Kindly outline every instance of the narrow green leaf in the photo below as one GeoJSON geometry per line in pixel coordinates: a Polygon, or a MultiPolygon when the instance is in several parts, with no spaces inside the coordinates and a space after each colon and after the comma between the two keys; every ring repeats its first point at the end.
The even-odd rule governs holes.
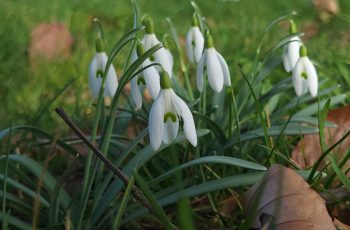
{"type": "Polygon", "coordinates": [[[346,188],[350,191],[350,180],[341,170],[338,166],[335,159],[333,155],[328,155],[328,157],[327,157],[329,160],[333,169],[337,175],[339,179],[346,188]]]}
{"type": "Polygon", "coordinates": [[[234,166],[236,166],[249,169],[266,171],[266,167],[252,162],[232,157],[222,156],[207,156],[205,157],[201,157],[185,163],[174,168],[170,170],[158,177],[151,181],[150,184],[156,183],[173,174],[178,170],[182,170],[189,167],[200,164],[224,164],[234,166]]]}
{"type": "Polygon", "coordinates": [[[133,174],[135,178],[136,182],[139,186],[140,190],[142,191],[144,195],[147,199],[152,207],[153,211],[156,216],[162,223],[167,230],[171,230],[174,229],[171,222],[167,216],[165,212],[158,203],[156,199],[144,180],[140,177],[136,171],[134,171],[133,174]]]}
{"type": "Polygon", "coordinates": [[[129,200],[130,195],[132,190],[132,188],[134,185],[135,177],[133,176],[131,176],[123,197],[122,201],[120,205],[114,222],[113,229],[119,229],[119,226],[121,222],[123,215],[125,211],[125,209],[129,200]]]}
{"type": "MultiPolygon", "coordinates": [[[[29,131],[37,134],[46,138],[50,141],[56,141],[58,145],[59,145],[66,150],[71,153],[76,153],[76,150],[66,143],[60,139],[58,139],[54,137],[45,131],[41,129],[31,126],[14,126],[13,128],[12,126],[12,131],[29,131]]],[[[10,129],[8,128],[1,131],[0,132],[0,141],[9,134],[10,129]]]]}
{"type": "Polygon", "coordinates": [[[313,104],[300,111],[296,113],[296,116],[300,116],[301,115],[305,116],[309,116],[314,114],[318,112],[318,106],[323,107],[324,107],[328,100],[330,100],[330,104],[329,106],[331,107],[335,105],[344,101],[350,95],[346,94],[341,94],[331,97],[331,98],[320,101],[320,104],[316,103],[313,104]]]}
{"type": "MultiPolygon", "coordinates": [[[[177,136],[173,142],[168,145],[164,144],[156,151],[153,150],[150,145],[148,145],[136,154],[128,163],[123,169],[124,174],[128,176],[132,175],[132,170],[136,170],[141,167],[146,163],[153,157],[155,156],[170,145],[183,142],[183,141],[187,140],[183,132],[179,132],[178,136],[177,136]]],[[[100,217],[101,217],[108,206],[112,201],[117,193],[123,188],[123,184],[118,179],[111,183],[101,199],[99,199],[99,203],[92,216],[92,223],[96,223],[100,217]]],[[[197,132],[197,136],[198,138],[205,135],[209,133],[209,130],[203,129],[198,129],[197,132]]]]}
{"type": "Polygon", "coordinates": [[[218,141],[222,144],[226,142],[227,140],[227,139],[224,132],[223,131],[219,125],[218,127],[218,124],[212,120],[207,116],[201,113],[195,111],[194,110],[193,115],[201,120],[207,125],[210,130],[212,130],[218,141]]]}
{"type": "Polygon", "coordinates": [[[24,230],[32,230],[32,226],[16,217],[9,215],[5,213],[5,214],[1,212],[0,215],[0,220],[4,221],[5,219],[6,218],[8,219],[8,223],[14,226],[19,229],[24,230]],[[6,215],[7,216],[5,218],[4,216],[6,215]]]}
{"type": "MultiPolygon", "coordinates": [[[[176,202],[183,197],[187,197],[189,198],[224,189],[245,186],[253,184],[262,179],[266,172],[258,172],[256,173],[249,173],[222,178],[205,182],[177,192],[175,192],[169,195],[158,199],[158,205],[164,206],[172,204],[176,202]]],[[[125,219],[123,222],[127,222],[147,212],[147,209],[139,209],[125,219]]]]}
{"type": "MultiPolygon", "coordinates": [[[[301,125],[293,123],[289,123],[285,129],[284,132],[285,135],[293,135],[308,134],[317,133],[319,128],[315,128],[301,125]]],[[[264,130],[261,128],[254,130],[248,132],[241,135],[241,140],[242,142],[256,139],[263,138],[264,136],[264,130]]],[[[279,136],[281,132],[284,128],[286,126],[280,125],[282,126],[273,126],[267,129],[267,134],[269,137],[272,136],[279,136]]],[[[234,136],[233,138],[220,148],[219,147],[218,151],[222,151],[238,143],[236,138],[234,136]]]]}

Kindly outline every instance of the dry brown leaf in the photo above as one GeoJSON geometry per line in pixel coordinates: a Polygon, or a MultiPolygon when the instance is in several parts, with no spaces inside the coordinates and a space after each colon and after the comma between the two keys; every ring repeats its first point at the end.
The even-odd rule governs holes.
{"type": "Polygon", "coordinates": [[[279,165],[274,165],[270,167],[265,176],[261,181],[255,184],[245,193],[243,205],[247,218],[251,217],[253,221],[250,227],[260,229],[270,220],[274,229],[281,230],[291,229],[326,230],[336,229],[335,228],[325,206],[325,202],[296,172],[286,167],[279,165]]]}
{"type": "MultiPolygon", "coordinates": [[[[309,135],[304,135],[304,137],[297,145],[293,150],[291,158],[296,162],[303,168],[311,168],[321,155],[321,150],[319,136],[318,134],[307,134],[309,135]]],[[[343,136],[350,128],[350,105],[341,108],[330,111],[327,116],[327,120],[333,122],[338,126],[335,128],[329,127],[325,127],[324,132],[326,145],[330,147],[343,137],[343,136]]],[[[347,137],[333,152],[337,159],[338,160],[342,159],[345,152],[349,149],[350,145],[350,137],[347,137]]],[[[323,165],[320,166],[323,167],[323,165]]]]}
{"type": "Polygon", "coordinates": [[[350,226],[346,225],[338,220],[338,219],[335,218],[333,222],[333,224],[338,228],[336,229],[346,230],[350,230],[350,226]]]}
{"type": "Polygon", "coordinates": [[[313,0],[313,3],[315,7],[318,11],[324,11],[330,14],[335,14],[335,15],[339,13],[339,5],[337,0],[313,0]]]}
{"type": "Polygon", "coordinates": [[[324,22],[328,22],[331,18],[334,15],[338,15],[340,10],[339,8],[338,1],[336,0],[313,0],[314,7],[315,7],[318,12],[319,18],[324,22]]]}
{"type": "Polygon", "coordinates": [[[60,58],[66,58],[71,55],[71,51],[73,44],[73,38],[71,34],[65,25],[60,23],[41,23],[32,29],[30,36],[30,40],[29,54],[31,63],[34,64],[39,60],[54,60],[60,58]]]}

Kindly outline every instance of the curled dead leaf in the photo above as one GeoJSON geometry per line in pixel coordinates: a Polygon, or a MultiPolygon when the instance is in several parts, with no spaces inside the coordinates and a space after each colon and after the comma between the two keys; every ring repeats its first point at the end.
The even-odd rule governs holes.
{"type": "Polygon", "coordinates": [[[350,230],[350,226],[347,225],[341,222],[337,219],[335,217],[333,224],[334,222],[334,225],[338,228],[336,229],[343,230],[350,230]]]}
{"type": "Polygon", "coordinates": [[[39,24],[31,30],[30,39],[29,55],[31,63],[34,64],[39,61],[48,60],[63,59],[68,58],[71,54],[73,43],[73,38],[69,30],[64,24],[60,23],[45,23],[47,22],[39,24]]]}
{"type": "Polygon", "coordinates": [[[248,220],[252,220],[250,227],[257,229],[262,229],[269,226],[275,229],[283,230],[287,229],[330,230],[335,228],[327,211],[324,200],[313,190],[310,187],[296,172],[286,167],[279,165],[274,165],[270,167],[265,176],[261,181],[255,184],[245,193],[243,205],[248,220]]]}
{"type": "MultiPolygon", "coordinates": [[[[313,166],[315,162],[319,159],[322,153],[320,145],[320,140],[318,134],[306,134],[303,138],[296,146],[293,150],[291,158],[296,162],[303,168],[309,168],[313,166]]],[[[329,111],[327,116],[327,120],[333,122],[338,126],[336,128],[332,127],[325,127],[324,132],[326,145],[330,146],[334,144],[343,137],[343,136],[350,128],[350,105],[330,111],[329,111]]],[[[337,147],[332,151],[338,161],[341,160],[345,152],[349,149],[350,145],[350,137],[348,137],[337,147]]],[[[320,167],[324,167],[322,163],[320,167]]]]}
{"type": "Polygon", "coordinates": [[[337,0],[313,0],[313,3],[315,7],[318,11],[324,11],[328,13],[333,14],[335,15],[339,13],[339,5],[337,0]]]}

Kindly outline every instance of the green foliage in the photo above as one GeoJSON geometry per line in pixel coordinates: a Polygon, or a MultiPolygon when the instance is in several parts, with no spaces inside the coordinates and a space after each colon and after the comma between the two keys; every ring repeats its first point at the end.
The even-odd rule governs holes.
{"type": "MultiPolygon", "coordinates": [[[[242,1],[199,1],[183,4],[175,0],[163,1],[112,1],[102,3],[98,0],[49,2],[16,0],[6,2],[0,10],[0,50],[1,91],[7,93],[0,97],[0,124],[0,196],[2,200],[1,220],[3,229],[61,228],[83,229],[142,228],[145,221],[152,226],[161,223],[166,228],[196,229],[201,224],[219,223],[220,227],[238,228],[245,222],[241,202],[245,188],[260,180],[269,166],[275,163],[298,167],[290,158],[290,153],[302,134],[319,133],[323,153],[309,171],[299,171],[310,184],[329,189],[337,177],[348,190],[350,185],[345,166],[350,156],[349,151],[338,164],[332,152],[350,133],[346,133],[340,141],[327,147],[323,127],[335,125],[326,119],[329,108],[349,102],[347,91],[350,87],[348,55],[350,47],[344,48],[338,37],[349,27],[344,21],[349,16],[343,13],[326,24],[320,24],[311,4],[305,1],[266,1],[261,5],[260,0],[242,1]],[[156,151],[149,145],[147,124],[152,101],[144,101],[142,110],[135,111],[126,87],[135,76],[151,66],[159,67],[158,62],[141,68],[142,63],[164,46],[159,44],[148,50],[135,61],[131,61],[137,39],[142,39],[144,28],[140,23],[141,17],[147,13],[155,20],[156,35],[170,34],[170,49],[174,56],[173,90],[188,104],[194,118],[198,143],[195,148],[187,142],[186,131],[181,130],[172,143],[164,144],[156,151]],[[232,85],[215,94],[208,86],[202,94],[195,87],[196,66],[189,63],[185,57],[182,42],[194,12],[199,19],[201,28],[209,28],[215,40],[215,47],[229,63],[232,85]],[[300,33],[289,35],[282,24],[292,17],[299,24],[312,20],[320,27],[317,35],[305,41],[311,57],[316,63],[320,79],[318,99],[306,94],[300,97],[294,96],[292,79],[282,68],[281,51],[292,36],[303,34],[300,26],[300,33]],[[25,53],[29,43],[29,31],[35,24],[53,19],[65,23],[74,35],[75,45],[72,54],[68,59],[45,63],[35,67],[31,66],[25,53]],[[102,75],[104,82],[111,65],[115,65],[120,79],[117,91],[109,103],[104,100],[104,85],[102,83],[97,103],[92,102],[87,89],[87,69],[94,51],[95,37],[103,38],[108,56],[107,65],[102,75]],[[52,111],[57,106],[63,106],[74,122],[112,164],[125,175],[127,183],[119,178],[94,156],[81,140],[74,137],[52,111]],[[227,197],[235,197],[236,210],[229,217],[220,215],[220,207],[227,197]],[[326,158],[330,163],[320,172],[320,166],[326,158]],[[201,212],[213,214],[204,221],[201,212]],[[15,125],[6,129],[11,119],[15,125]],[[141,198],[136,200],[135,188],[141,198]],[[194,205],[195,198],[202,201],[194,205]],[[325,183],[319,180],[325,176],[325,183]]],[[[350,12],[350,3],[344,0],[340,2],[343,12],[350,12]]]]}

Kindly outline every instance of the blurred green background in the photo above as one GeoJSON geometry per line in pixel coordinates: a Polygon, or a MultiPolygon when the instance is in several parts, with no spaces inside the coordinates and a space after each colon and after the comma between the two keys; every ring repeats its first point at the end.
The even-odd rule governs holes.
{"type": "MultiPolygon", "coordinates": [[[[127,0],[102,1],[96,0],[54,0],[50,1],[36,0],[2,0],[0,11],[0,130],[9,126],[11,119],[14,124],[32,124],[49,129],[58,129],[57,124],[58,119],[53,110],[55,106],[63,106],[77,120],[82,122],[91,120],[91,99],[88,89],[87,73],[89,64],[94,52],[94,33],[91,20],[95,17],[99,18],[104,29],[107,51],[111,48],[116,41],[125,33],[133,27],[131,3],[127,0]],[[72,54],[69,58],[42,62],[33,66],[29,60],[30,33],[35,26],[44,22],[55,22],[64,23],[70,31],[74,39],[72,54]],[[37,122],[33,120],[58,92],[74,78],[78,78],[76,82],[56,100],[37,122]]],[[[349,77],[350,49],[350,0],[339,0],[340,13],[322,21],[311,0],[240,0],[200,0],[195,1],[207,18],[209,26],[215,39],[216,47],[228,61],[232,74],[233,82],[240,78],[235,66],[249,64],[254,60],[255,52],[262,35],[264,29],[270,21],[282,14],[295,10],[299,14],[294,18],[301,31],[307,32],[305,42],[309,50],[309,56],[317,63],[323,63],[318,68],[323,70],[320,78],[331,78],[340,83],[349,77]]],[[[184,37],[189,27],[193,10],[189,1],[181,0],[138,0],[142,14],[148,14],[152,16],[156,25],[156,33],[160,39],[164,33],[169,33],[169,27],[164,19],[168,17],[172,19],[180,36],[184,37]]],[[[267,47],[276,43],[283,37],[287,35],[286,25],[274,29],[268,38],[267,47]]],[[[124,65],[123,61],[125,57],[119,55],[114,63],[120,76],[124,65]]]]}

